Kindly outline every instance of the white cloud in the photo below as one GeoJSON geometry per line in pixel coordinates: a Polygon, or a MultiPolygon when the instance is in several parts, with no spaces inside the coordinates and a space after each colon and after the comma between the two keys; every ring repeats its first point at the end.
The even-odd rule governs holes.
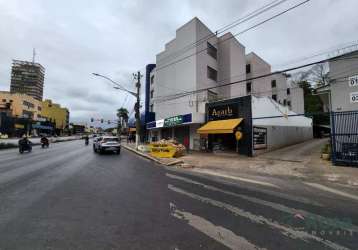
{"type": "MultiPolygon", "coordinates": [[[[45,96],[70,108],[72,119],[87,121],[93,116],[114,119],[116,110],[124,102],[125,94],[112,89],[101,79],[93,77],[90,73],[97,72],[110,76],[128,88],[134,89],[132,73],[141,70],[143,74],[145,65],[155,61],[155,55],[164,49],[164,44],[175,36],[175,30],[196,15],[213,31],[235,20],[249,12],[271,1],[228,0],[224,1],[215,0],[183,1],[108,0],[104,1],[70,0],[57,1],[35,0],[30,1],[12,0],[0,0],[0,89],[9,89],[11,63],[11,59],[31,60],[33,46],[38,50],[37,60],[46,68],[45,96]]],[[[313,53],[340,43],[357,40],[358,23],[356,17],[357,1],[352,0],[338,1],[315,0],[295,10],[238,37],[239,41],[245,45],[248,52],[252,50],[274,65],[313,53]]],[[[127,102],[127,108],[131,111],[134,105],[131,96],[127,102]]],[[[231,30],[235,33],[249,26],[248,23],[231,30]]],[[[300,1],[293,0],[287,2],[286,6],[300,1]]]]}

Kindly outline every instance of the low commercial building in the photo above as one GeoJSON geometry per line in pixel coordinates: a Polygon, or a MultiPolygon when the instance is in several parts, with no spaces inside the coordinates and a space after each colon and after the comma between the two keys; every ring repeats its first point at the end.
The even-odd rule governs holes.
{"type": "Polygon", "coordinates": [[[230,151],[249,156],[253,156],[275,149],[294,144],[307,140],[312,139],[313,135],[312,124],[312,119],[302,116],[291,111],[286,107],[273,101],[268,97],[262,97],[247,96],[210,103],[206,104],[206,124],[199,128],[197,131],[200,136],[200,145],[201,149],[215,151],[230,151]]]}
{"type": "Polygon", "coordinates": [[[52,100],[47,99],[42,102],[42,110],[41,115],[49,121],[55,123],[56,132],[57,134],[61,134],[65,128],[68,128],[69,124],[69,113],[68,109],[63,107],[62,108],[60,104],[53,103],[52,100]]]}

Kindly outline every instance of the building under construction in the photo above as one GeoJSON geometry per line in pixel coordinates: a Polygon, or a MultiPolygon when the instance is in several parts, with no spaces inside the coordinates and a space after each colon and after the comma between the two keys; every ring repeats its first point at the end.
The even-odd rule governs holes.
{"type": "Polygon", "coordinates": [[[42,101],[43,97],[43,93],[44,79],[45,68],[41,64],[32,62],[25,61],[13,60],[11,78],[10,93],[22,93],[31,96],[40,101],[42,101]]]}

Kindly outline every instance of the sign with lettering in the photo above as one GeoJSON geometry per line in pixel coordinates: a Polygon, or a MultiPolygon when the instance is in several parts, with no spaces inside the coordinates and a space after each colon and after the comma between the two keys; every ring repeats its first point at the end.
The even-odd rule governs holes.
{"type": "Polygon", "coordinates": [[[350,87],[353,87],[358,86],[358,75],[354,75],[356,76],[352,76],[348,78],[348,82],[350,87]]]}
{"type": "Polygon", "coordinates": [[[183,116],[181,115],[177,115],[179,116],[176,116],[164,119],[164,127],[171,127],[182,124],[183,122],[183,116]]]}
{"type": "Polygon", "coordinates": [[[358,103],[358,92],[354,92],[350,93],[350,102],[353,103],[358,103]]]}
{"type": "Polygon", "coordinates": [[[156,126],[154,127],[159,128],[160,128],[164,126],[164,119],[160,119],[162,120],[158,120],[154,123],[156,123],[156,126]]]}
{"type": "Polygon", "coordinates": [[[253,136],[254,148],[255,150],[266,149],[267,147],[267,129],[265,128],[258,127],[254,127],[253,130],[253,136]]]}
{"type": "Polygon", "coordinates": [[[227,105],[222,105],[218,106],[208,107],[208,120],[210,121],[214,120],[218,120],[233,119],[238,118],[238,108],[237,104],[225,104],[227,105]]]}

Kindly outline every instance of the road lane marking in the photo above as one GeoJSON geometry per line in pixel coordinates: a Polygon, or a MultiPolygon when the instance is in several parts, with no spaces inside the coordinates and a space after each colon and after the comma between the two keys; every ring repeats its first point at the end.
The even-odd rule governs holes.
{"type": "Polygon", "coordinates": [[[342,221],[325,217],[303,210],[292,208],[281,204],[263,200],[258,198],[252,197],[245,195],[239,194],[229,191],[224,190],[213,186],[202,183],[183,177],[170,174],[165,174],[170,178],[180,180],[192,184],[200,186],[208,190],[219,192],[236,197],[261,205],[273,208],[273,209],[293,215],[297,215],[298,214],[304,217],[314,218],[324,224],[335,227],[339,227],[344,230],[358,232],[358,227],[352,224],[347,225],[342,221]]]}
{"type": "Polygon", "coordinates": [[[194,169],[193,171],[198,173],[202,173],[216,176],[221,177],[227,178],[229,179],[238,180],[244,182],[255,184],[272,187],[281,189],[280,188],[280,187],[274,184],[266,182],[260,181],[255,180],[241,177],[227,175],[225,174],[215,172],[215,173],[211,171],[194,169]]]}
{"type": "Polygon", "coordinates": [[[304,231],[298,231],[292,228],[287,227],[264,217],[259,215],[256,215],[229,204],[191,193],[184,190],[176,187],[168,183],[168,189],[172,191],[202,202],[231,212],[236,216],[244,217],[254,223],[265,225],[265,224],[274,229],[280,230],[282,234],[293,239],[299,239],[304,241],[311,240],[317,241],[319,243],[323,244],[328,247],[335,250],[346,250],[350,249],[335,243],[321,238],[312,234],[310,234],[304,231]]]}
{"type": "MultiPolygon", "coordinates": [[[[253,187],[248,188],[246,187],[240,187],[242,188],[246,188],[246,189],[255,191],[266,194],[281,198],[288,200],[302,203],[315,206],[324,207],[323,205],[317,202],[307,199],[303,197],[297,197],[293,196],[283,193],[281,193],[274,191],[264,189],[260,189],[253,187]]],[[[166,174],[168,177],[172,176],[176,176],[168,173],[166,174]]],[[[181,178],[186,178],[177,176],[177,177],[180,177],[175,179],[182,180],[184,180],[181,178]]],[[[205,176],[200,176],[203,178],[205,178],[205,176]]]]}
{"type": "Polygon", "coordinates": [[[213,239],[227,247],[231,249],[237,249],[254,250],[263,249],[256,246],[243,237],[237,235],[231,231],[221,226],[217,226],[205,219],[199,216],[192,214],[188,212],[182,211],[176,208],[175,204],[170,203],[171,215],[176,218],[181,220],[185,220],[189,225],[213,239]]]}
{"type": "Polygon", "coordinates": [[[318,189],[332,193],[348,198],[353,199],[358,201],[358,196],[353,195],[342,191],[331,188],[328,187],[320,184],[314,183],[304,182],[306,185],[317,188],[318,189]]]}

